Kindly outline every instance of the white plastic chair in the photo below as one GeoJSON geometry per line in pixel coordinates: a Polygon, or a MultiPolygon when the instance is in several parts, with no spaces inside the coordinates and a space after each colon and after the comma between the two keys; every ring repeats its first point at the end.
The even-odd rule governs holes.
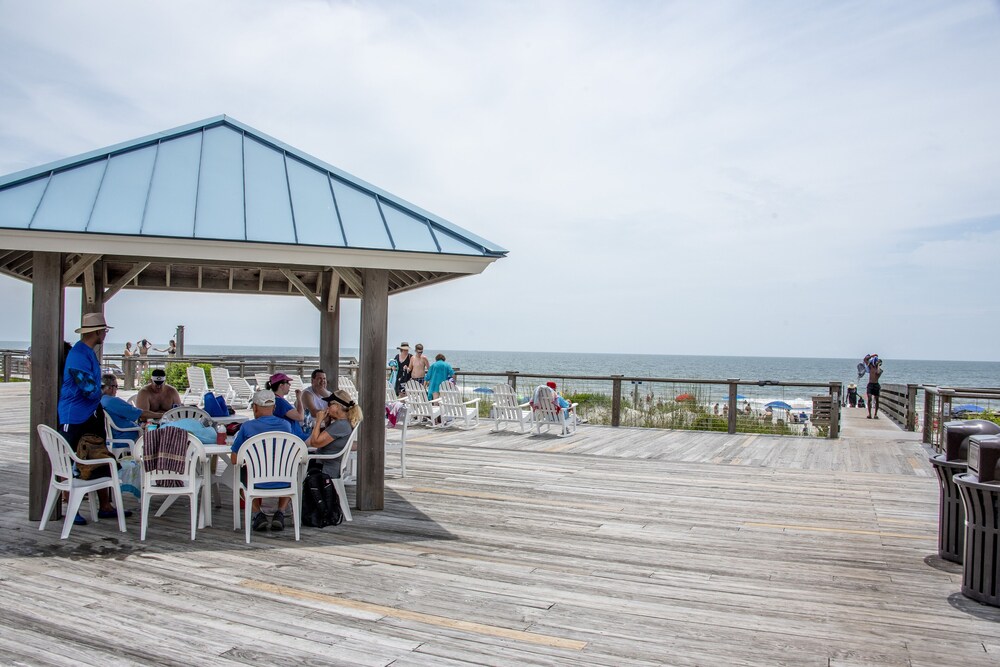
{"type": "Polygon", "coordinates": [[[254,498],[269,498],[292,497],[293,521],[296,542],[300,539],[301,511],[301,467],[308,450],[302,439],[289,433],[277,431],[270,431],[251,437],[242,444],[237,455],[233,493],[234,527],[239,529],[240,513],[239,503],[241,490],[245,501],[244,516],[246,544],[250,544],[252,502],[254,498]],[[246,483],[241,482],[239,471],[242,467],[246,469],[246,483]],[[262,488],[262,484],[276,484],[278,488],[262,488]]]}
{"type": "Polygon", "coordinates": [[[354,521],[346,497],[345,483],[351,459],[351,450],[357,439],[361,422],[359,422],[352,431],[346,443],[338,452],[331,454],[317,454],[315,449],[309,450],[301,471],[301,478],[300,487],[307,471],[309,462],[315,460],[319,461],[335,459],[340,457],[340,475],[332,480],[338,495],[339,504],[346,521],[354,521]]]}
{"type": "Polygon", "coordinates": [[[291,373],[285,372],[285,375],[289,376],[290,380],[289,384],[291,393],[294,395],[295,390],[303,391],[307,385],[299,375],[295,375],[291,373]]]}
{"type": "Polygon", "coordinates": [[[530,402],[518,403],[518,398],[514,389],[508,383],[494,386],[492,415],[495,425],[492,431],[498,433],[501,429],[501,424],[518,424],[521,434],[532,429],[532,422],[530,402]]]}
{"type": "MultiPolygon", "coordinates": [[[[406,469],[405,462],[405,450],[408,426],[409,421],[405,412],[397,419],[395,426],[392,426],[387,417],[385,423],[386,431],[399,431],[400,437],[398,444],[400,448],[400,454],[401,476],[405,478],[406,469]]],[[[385,445],[387,450],[398,445],[396,442],[390,440],[387,433],[385,445]]],[[[404,401],[404,406],[402,410],[408,410],[404,401]]]]}
{"type": "Polygon", "coordinates": [[[49,488],[39,530],[44,530],[63,490],[69,493],[68,505],[60,539],[66,539],[69,535],[84,496],[89,496],[91,521],[98,522],[98,504],[94,492],[106,488],[111,489],[115,503],[120,532],[126,531],[121,491],[116,460],[112,458],[103,459],[83,460],[76,456],[63,436],[53,429],[44,425],[37,425],[37,431],[51,464],[51,474],[49,488]],[[111,476],[86,480],[73,477],[73,463],[80,465],[109,465],[111,476]]]}
{"type": "Polygon", "coordinates": [[[411,380],[405,384],[406,392],[407,416],[408,423],[412,425],[424,423],[433,426],[435,422],[441,415],[440,398],[431,400],[427,398],[427,389],[418,382],[411,380]]]}
{"type": "Polygon", "coordinates": [[[464,401],[464,396],[459,388],[449,382],[441,383],[439,390],[441,405],[441,427],[446,428],[454,425],[463,430],[469,430],[479,425],[479,397],[464,401]]]}
{"type": "Polygon", "coordinates": [[[264,390],[271,376],[271,373],[262,372],[264,373],[255,373],[254,376],[256,386],[256,390],[264,390]]]}
{"type": "Polygon", "coordinates": [[[348,376],[338,376],[338,389],[346,391],[354,401],[358,401],[358,391],[352,379],[348,376]]]}
{"type": "MultiPolygon", "coordinates": [[[[531,401],[532,413],[532,418],[535,428],[536,434],[541,434],[544,427],[547,433],[554,426],[559,426],[559,432],[555,434],[560,437],[566,437],[575,433],[577,425],[575,415],[570,413],[570,410],[559,408],[556,398],[556,392],[547,386],[543,385],[536,388],[531,401]]],[[[571,409],[575,409],[578,404],[572,404],[571,409]]]]}
{"type": "MultiPolygon", "coordinates": [[[[191,540],[196,538],[196,529],[200,524],[198,511],[200,495],[205,481],[201,473],[205,456],[204,446],[193,434],[187,433],[187,451],[185,457],[185,469],[183,473],[161,470],[146,471],[144,459],[145,451],[144,437],[140,437],[133,447],[133,456],[140,466],[142,481],[142,507],[140,539],[145,540],[150,513],[149,508],[151,497],[155,495],[166,496],[168,500],[187,495],[190,502],[191,540]],[[159,486],[157,482],[168,481],[180,482],[181,486],[159,486]]],[[[202,514],[211,508],[200,507],[202,514]]]]}
{"type": "Polygon", "coordinates": [[[190,418],[199,419],[213,419],[208,413],[196,406],[179,406],[164,413],[160,420],[160,424],[164,424],[173,421],[190,418]]]}
{"type": "Polygon", "coordinates": [[[208,391],[208,383],[203,368],[193,365],[189,365],[186,370],[189,387],[186,389],[181,401],[183,405],[190,405],[201,406],[204,394],[208,391]]]}
{"type": "Polygon", "coordinates": [[[213,393],[223,396],[227,404],[232,404],[236,394],[230,383],[230,375],[228,369],[221,367],[212,367],[210,372],[213,386],[213,393]]]}
{"type": "Polygon", "coordinates": [[[236,409],[244,409],[249,408],[254,391],[245,378],[237,377],[229,377],[229,384],[234,394],[234,398],[226,400],[236,409]]]}
{"type": "Polygon", "coordinates": [[[134,440],[126,437],[114,437],[114,431],[125,433],[133,432],[137,434],[137,437],[143,433],[143,426],[119,426],[107,412],[104,412],[105,427],[106,433],[106,443],[110,451],[118,458],[122,456],[131,454],[134,440]]]}

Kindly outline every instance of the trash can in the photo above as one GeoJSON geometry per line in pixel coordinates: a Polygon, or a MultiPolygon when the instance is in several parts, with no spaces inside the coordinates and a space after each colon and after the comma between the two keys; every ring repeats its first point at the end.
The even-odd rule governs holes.
{"type": "Polygon", "coordinates": [[[944,425],[944,437],[942,443],[942,453],[931,457],[930,461],[938,478],[940,490],[939,513],[938,554],[943,559],[959,563],[963,561],[963,548],[965,532],[965,510],[959,491],[954,482],[954,475],[967,473],[967,462],[969,438],[986,434],[1000,433],[1000,425],[986,420],[956,420],[948,422],[944,425]]]}
{"type": "Polygon", "coordinates": [[[955,420],[944,423],[944,436],[942,444],[942,452],[945,456],[946,461],[967,460],[968,437],[980,435],[993,435],[1000,434],[1000,425],[988,420],[955,420]]]}
{"type": "Polygon", "coordinates": [[[1000,483],[983,483],[976,481],[974,475],[966,473],[955,476],[955,482],[960,492],[968,520],[966,521],[963,572],[961,592],[967,597],[985,604],[1000,607],[1000,522],[1000,483]]]}

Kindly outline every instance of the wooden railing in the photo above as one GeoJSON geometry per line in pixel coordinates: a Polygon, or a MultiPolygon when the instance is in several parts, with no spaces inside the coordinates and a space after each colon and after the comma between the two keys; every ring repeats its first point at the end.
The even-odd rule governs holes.
{"type": "Polygon", "coordinates": [[[920,385],[912,384],[882,384],[879,402],[879,409],[905,431],[915,431],[918,418],[917,409],[917,396],[920,385]]]}
{"type": "Polygon", "coordinates": [[[941,387],[930,385],[921,385],[924,392],[924,401],[922,437],[923,443],[933,445],[936,450],[940,450],[945,423],[954,419],[953,414],[953,406],[957,401],[967,402],[972,400],[986,402],[993,405],[1000,405],[1000,388],[965,388],[941,387]]]}

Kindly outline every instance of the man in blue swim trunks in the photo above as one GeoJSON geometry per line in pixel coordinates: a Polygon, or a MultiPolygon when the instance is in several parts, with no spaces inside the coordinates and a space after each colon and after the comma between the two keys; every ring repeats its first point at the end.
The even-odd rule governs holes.
{"type": "MultiPolygon", "coordinates": [[[[234,438],[232,445],[231,462],[236,465],[238,452],[245,441],[259,434],[271,431],[279,431],[294,434],[290,422],[286,419],[274,416],[276,398],[274,392],[269,390],[260,390],[255,393],[252,400],[252,411],[255,418],[244,423],[234,438]]],[[[261,507],[261,498],[255,498],[252,502],[252,512],[251,527],[256,531],[263,531],[269,527],[273,531],[280,531],[284,529],[284,513],[291,501],[291,497],[281,497],[278,501],[278,508],[269,522],[261,507]]],[[[246,483],[246,471],[240,469],[241,482],[246,483]]],[[[267,484],[275,483],[263,483],[261,489],[267,484]]]]}

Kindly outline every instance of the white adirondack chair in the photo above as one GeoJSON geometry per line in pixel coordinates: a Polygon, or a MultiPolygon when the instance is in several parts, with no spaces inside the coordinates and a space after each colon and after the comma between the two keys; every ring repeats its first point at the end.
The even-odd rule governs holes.
{"type": "Polygon", "coordinates": [[[441,403],[441,422],[440,427],[446,428],[454,425],[463,430],[469,430],[479,425],[479,398],[464,400],[464,396],[459,388],[449,382],[443,382],[440,387],[439,391],[441,403]]]}
{"type": "Polygon", "coordinates": [[[244,378],[230,376],[229,383],[234,395],[232,399],[228,401],[230,405],[236,409],[244,409],[249,408],[253,396],[254,390],[244,378]]]}
{"type": "Polygon", "coordinates": [[[201,406],[204,394],[209,391],[207,379],[203,368],[193,365],[187,367],[186,372],[189,385],[182,397],[182,405],[188,405],[201,406]]]}
{"type": "Polygon", "coordinates": [[[352,379],[348,376],[338,376],[338,389],[346,391],[354,401],[358,401],[358,391],[352,379]]]}
{"type": "MultiPolygon", "coordinates": [[[[532,418],[535,428],[536,434],[541,434],[543,427],[548,433],[553,426],[558,426],[559,432],[555,434],[560,437],[566,437],[575,433],[577,425],[575,415],[568,410],[560,408],[556,399],[556,392],[547,386],[543,385],[535,389],[531,402],[532,412],[532,418]]],[[[571,404],[571,409],[575,410],[577,404],[571,404]]]]}
{"type": "Polygon", "coordinates": [[[532,428],[532,412],[530,406],[530,402],[518,403],[518,398],[514,389],[508,384],[494,386],[492,415],[495,423],[493,432],[507,429],[505,425],[501,430],[501,424],[518,424],[521,433],[530,432],[532,428]]]}
{"type": "Polygon", "coordinates": [[[223,396],[228,406],[231,405],[236,396],[236,394],[231,385],[229,370],[223,367],[213,367],[210,372],[212,380],[213,389],[213,393],[223,396]]]}
{"type": "Polygon", "coordinates": [[[425,423],[432,426],[441,415],[440,398],[429,400],[424,386],[413,380],[411,380],[405,384],[406,392],[407,418],[409,424],[413,425],[425,423]]]}
{"type": "Polygon", "coordinates": [[[405,397],[401,398],[397,395],[393,386],[387,382],[386,385],[386,402],[391,403],[402,400],[405,400],[405,397]]]}

